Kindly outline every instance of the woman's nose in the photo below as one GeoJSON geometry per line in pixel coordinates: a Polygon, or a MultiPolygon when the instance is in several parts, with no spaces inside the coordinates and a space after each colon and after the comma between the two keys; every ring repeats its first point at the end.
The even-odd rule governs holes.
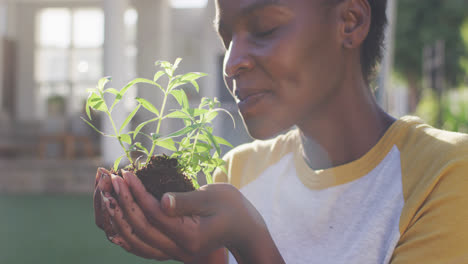
{"type": "Polygon", "coordinates": [[[252,57],[249,51],[248,44],[246,41],[242,41],[239,39],[235,39],[233,38],[225,55],[224,62],[224,75],[228,78],[232,78],[244,72],[251,70],[254,66],[254,62],[252,57]]]}

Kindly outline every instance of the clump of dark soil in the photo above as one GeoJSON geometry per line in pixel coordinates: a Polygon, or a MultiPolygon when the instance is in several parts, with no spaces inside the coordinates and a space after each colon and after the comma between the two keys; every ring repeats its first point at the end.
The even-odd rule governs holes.
{"type": "Polygon", "coordinates": [[[156,199],[161,200],[162,195],[167,192],[186,192],[195,190],[195,189],[189,177],[181,172],[179,168],[177,159],[169,157],[165,155],[152,156],[148,164],[139,170],[133,171],[141,181],[146,188],[147,191],[153,195],[156,199]]]}

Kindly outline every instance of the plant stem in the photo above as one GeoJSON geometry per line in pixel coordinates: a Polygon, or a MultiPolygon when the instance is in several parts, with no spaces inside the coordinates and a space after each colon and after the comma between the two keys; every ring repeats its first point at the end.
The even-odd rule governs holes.
{"type": "Polygon", "coordinates": [[[159,134],[161,123],[163,118],[164,112],[165,107],[168,95],[168,93],[166,93],[165,92],[163,101],[162,106],[160,112],[160,114],[157,127],[156,132],[158,134],[159,134]]]}
{"type": "MultiPolygon", "coordinates": [[[[169,92],[168,91],[170,85],[172,81],[172,76],[169,80],[168,85],[165,90],[164,95],[163,102],[160,110],[160,114],[158,119],[158,123],[156,131],[156,134],[159,134],[161,124],[164,114],[164,112],[168,96],[169,92]]],[[[156,145],[154,140],[152,146],[147,158],[146,163],[148,163],[153,155],[156,145]]]]}
{"type": "Polygon", "coordinates": [[[120,133],[118,133],[117,129],[113,120],[112,117],[111,113],[108,111],[106,111],[106,113],[108,116],[112,126],[114,130],[114,132],[117,137],[119,143],[124,150],[126,157],[127,157],[131,164],[133,164],[133,160],[132,160],[128,150],[125,147],[120,137],[120,133]]]}
{"type": "Polygon", "coordinates": [[[193,157],[196,147],[196,146],[200,132],[199,128],[198,130],[197,128],[197,135],[196,133],[195,139],[194,141],[192,150],[190,159],[189,164],[192,161],[193,157]]]}

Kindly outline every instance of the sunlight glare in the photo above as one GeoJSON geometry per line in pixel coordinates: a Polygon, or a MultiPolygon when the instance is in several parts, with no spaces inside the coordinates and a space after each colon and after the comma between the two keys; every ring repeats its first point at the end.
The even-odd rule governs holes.
{"type": "Polygon", "coordinates": [[[171,0],[171,6],[174,8],[204,8],[207,4],[207,0],[171,0]]]}

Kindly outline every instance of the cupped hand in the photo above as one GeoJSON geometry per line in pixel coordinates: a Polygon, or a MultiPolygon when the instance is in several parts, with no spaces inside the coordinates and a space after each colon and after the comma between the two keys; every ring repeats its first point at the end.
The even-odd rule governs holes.
{"type": "Polygon", "coordinates": [[[213,184],[204,186],[194,192],[180,193],[168,193],[164,195],[160,202],[147,192],[137,177],[129,172],[124,172],[122,177],[112,176],[113,189],[116,194],[117,200],[109,197],[105,203],[113,227],[124,240],[121,245],[128,251],[141,257],[159,260],[174,259],[187,263],[196,262],[198,258],[209,255],[216,250],[221,261],[213,263],[224,263],[224,252],[217,249],[227,247],[241,256],[245,252],[243,259],[249,259],[248,255],[255,254],[255,247],[266,239],[278,255],[276,248],[261,217],[253,206],[242,195],[236,188],[227,184],[213,184]]]}
{"type": "Polygon", "coordinates": [[[111,193],[113,193],[113,187],[111,179],[111,173],[102,167],[97,170],[95,181],[95,186],[93,198],[94,210],[95,222],[97,226],[105,232],[106,236],[110,241],[115,242],[114,239],[116,238],[117,234],[113,228],[110,217],[105,205],[105,200],[109,197],[111,197],[111,193]]]}

